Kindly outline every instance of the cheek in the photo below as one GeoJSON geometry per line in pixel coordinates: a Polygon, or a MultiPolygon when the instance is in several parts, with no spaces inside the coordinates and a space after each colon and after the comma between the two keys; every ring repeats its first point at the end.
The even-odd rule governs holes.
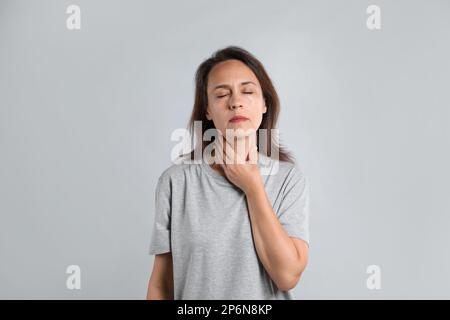
{"type": "Polygon", "coordinates": [[[263,115],[264,107],[264,102],[258,101],[251,110],[252,110],[251,114],[251,118],[252,120],[255,124],[259,124],[261,122],[263,115]]]}
{"type": "Polygon", "coordinates": [[[210,113],[211,116],[214,123],[215,128],[220,130],[223,131],[227,124],[228,120],[228,115],[226,112],[220,111],[220,108],[214,108],[214,106],[211,106],[210,113]]]}
{"type": "Polygon", "coordinates": [[[262,114],[257,114],[259,115],[256,115],[253,119],[252,123],[255,129],[257,129],[260,125],[262,121],[262,114]]]}

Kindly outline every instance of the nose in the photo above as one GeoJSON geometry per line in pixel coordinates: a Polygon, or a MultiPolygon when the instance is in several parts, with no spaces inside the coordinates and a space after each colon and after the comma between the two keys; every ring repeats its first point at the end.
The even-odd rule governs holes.
{"type": "Polygon", "coordinates": [[[232,110],[236,109],[240,107],[242,108],[243,106],[241,102],[240,103],[240,99],[234,96],[231,100],[230,98],[229,105],[230,109],[232,110]]]}

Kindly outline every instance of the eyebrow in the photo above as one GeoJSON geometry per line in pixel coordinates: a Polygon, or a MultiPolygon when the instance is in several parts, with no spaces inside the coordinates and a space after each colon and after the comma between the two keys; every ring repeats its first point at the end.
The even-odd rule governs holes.
{"type": "MultiPolygon", "coordinates": [[[[230,86],[226,84],[222,84],[215,86],[213,89],[213,91],[220,88],[230,88],[230,86]]],[[[243,81],[245,82],[241,82],[240,85],[252,84],[256,86],[256,84],[254,82],[250,81],[243,81]]]]}

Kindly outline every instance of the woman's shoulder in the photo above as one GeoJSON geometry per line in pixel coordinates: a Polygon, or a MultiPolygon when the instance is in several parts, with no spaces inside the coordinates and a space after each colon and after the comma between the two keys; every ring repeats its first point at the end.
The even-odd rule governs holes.
{"type": "Polygon", "coordinates": [[[266,171],[270,175],[274,175],[283,180],[293,176],[297,178],[301,178],[304,177],[304,171],[302,166],[299,162],[295,160],[289,161],[284,160],[276,159],[266,156],[262,156],[262,160],[261,165],[271,169],[266,171]]]}
{"type": "Polygon", "coordinates": [[[181,158],[177,158],[168,165],[162,172],[159,177],[159,180],[163,180],[178,181],[184,180],[187,174],[192,171],[198,169],[198,163],[190,161],[186,161],[186,160],[181,158]]]}

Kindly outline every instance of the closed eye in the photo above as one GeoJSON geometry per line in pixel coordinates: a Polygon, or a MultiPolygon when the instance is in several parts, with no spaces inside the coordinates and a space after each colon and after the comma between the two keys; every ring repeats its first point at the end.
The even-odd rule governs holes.
{"type": "MultiPolygon", "coordinates": [[[[217,98],[222,98],[228,95],[229,94],[227,94],[223,95],[217,96],[217,98]]],[[[245,94],[253,94],[253,92],[242,92],[245,94]]]]}

